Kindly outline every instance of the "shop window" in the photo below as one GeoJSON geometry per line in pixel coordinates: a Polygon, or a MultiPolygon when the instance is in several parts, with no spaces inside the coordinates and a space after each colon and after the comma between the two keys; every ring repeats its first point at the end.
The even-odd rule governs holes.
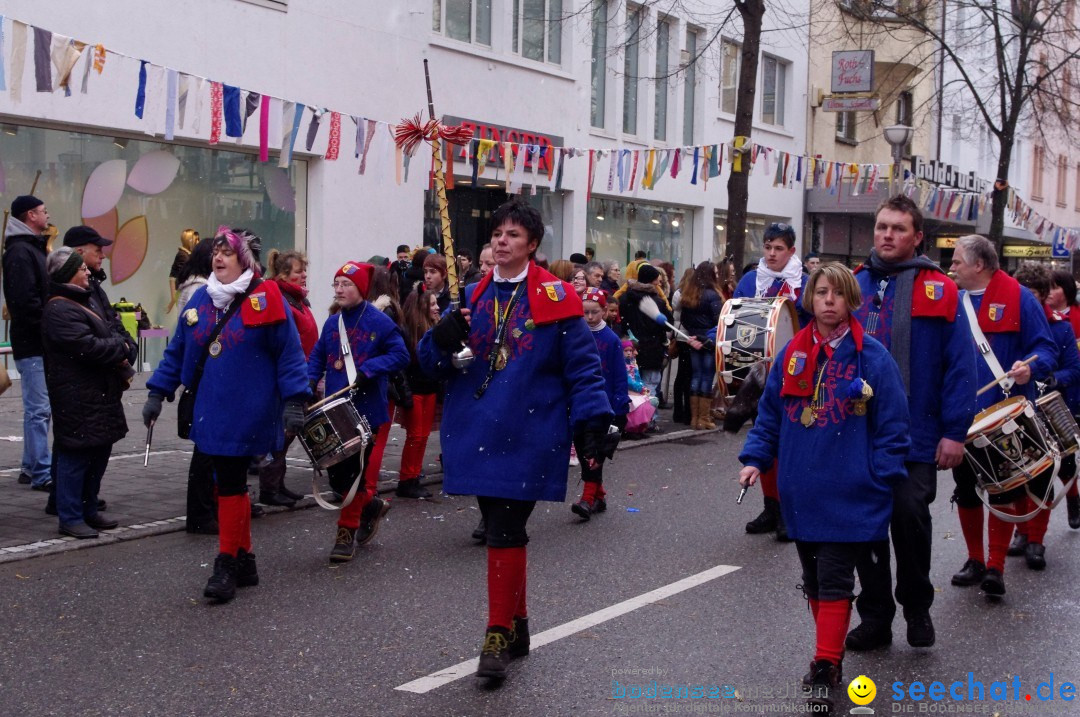
{"type": "Polygon", "coordinates": [[[592,128],[605,128],[606,99],[607,53],[607,25],[608,9],[606,0],[599,0],[594,6],[592,17],[591,68],[591,80],[590,97],[591,103],[590,121],[592,128]]]}
{"type": "MultiPolygon", "coordinates": [[[[771,217],[760,215],[747,215],[746,222],[746,232],[744,238],[744,266],[735,267],[736,276],[741,277],[744,267],[752,263],[756,264],[763,255],[762,242],[766,227],[773,222],[791,223],[791,218],[781,217],[771,217]]],[[[732,254],[733,247],[729,244],[727,223],[728,215],[726,211],[716,210],[714,214],[714,236],[713,257],[714,261],[719,261],[732,254]]]]}
{"type": "Polygon", "coordinates": [[[597,261],[618,261],[621,267],[631,260],[637,251],[645,251],[649,259],[659,259],[672,262],[676,268],[676,277],[692,265],[692,237],[693,211],[680,207],[655,203],[627,202],[611,198],[594,197],[589,200],[587,212],[587,245],[595,249],[597,261]]]}
{"type": "Polygon", "coordinates": [[[1037,201],[1043,201],[1044,150],[1042,146],[1037,145],[1034,149],[1033,154],[1032,176],[1031,183],[1031,199],[1037,201]]]}
{"type": "Polygon", "coordinates": [[[856,143],[856,112],[838,112],[836,119],[836,138],[846,143],[856,143]]]}
{"type": "Polygon", "coordinates": [[[1058,156],[1056,199],[1057,206],[1063,208],[1067,206],[1066,198],[1067,194],[1067,173],[1068,169],[1067,165],[1068,159],[1064,154],[1058,156]]]}
{"type": "Polygon", "coordinates": [[[1074,199],[1074,210],[1080,213],[1080,163],[1078,163],[1076,167],[1075,180],[1075,184],[1074,188],[1075,192],[1074,199]]]}
{"type": "Polygon", "coordinates": [[[683,54],[684,79],[683,92],[683,145],[694,145],[696,91],[696,73],[698,46],[698,32],[690,28],[686,35],[686,45],[683,54]]]}
{"type": "MultiPolygon", "coordinates": [[[[896,124],[910,127],[914,127],[913,110],[913,94],[909,91],[904,91],[899,93],[896,102],[896,124]]],[[[912,156],[912,145],[910,141],[904,148],[903,153],[904,158],[912,156]]]]}
{"type": "Polygon", "coordinates": [[[735,114],[737,102],[737,89],[741,58],[741,46],[732,40],[723,39],[721,46],[720,111],[724,113],[735,114]]]}
{"type": "Polygon", "coordinates": [[[433,31],[438,32],[451,39],[487,46],[491,46],[491,19],[492,13],[491,0],[433,0],[432,11],[432,23],[433,31]]]}
{"type": "Polygon", "coordinates": [[[784,126],[787,63],[765,54],[762,58],[762,69],[763,73],[762,82],[761,121],[766,124],[784,126]]]}
{"type": "Polygon", "coordinates": [[[665,142],[667,138],[668,111],[668,84],[670,41],[670,23],[660,20],[657,27],[655,87],[654,108],[654,138],[665,142]]]}
{"type": "Polygon", "coordinates": [[[514,51],[523,57],[540,62],[546,61],[555,64],[561,64],[563,5],[562,0],[513,0],[513,43],[514,51]]]}
{"type": "Polygon", "coordinates": [[[627,13],[626,32],[627,40],[624,49],[624,59],[623,116],[622,131],[627,134],[637,135],[638,113],[640,47],[644,14],[643,8],[638,7],[628,7],[627,13]]]}

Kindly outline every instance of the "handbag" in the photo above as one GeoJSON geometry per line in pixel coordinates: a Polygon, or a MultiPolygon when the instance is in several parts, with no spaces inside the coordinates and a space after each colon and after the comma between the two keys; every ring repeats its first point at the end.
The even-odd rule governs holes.
{"type": "Polygon", "coordinates": [[[235,299],[228,310],[216,324],[205,345],[196,365],[194,376],[191,387],[186,385],[177,403],[177,432],[180,439],[189,439],[194,419],[195,396],[203,373],[206,361],[209,355],[210,347],[216,340],[227,323],[238,310],[251,292],[260,284],[262,280],[254,279],[246,291],[235,299]]]}

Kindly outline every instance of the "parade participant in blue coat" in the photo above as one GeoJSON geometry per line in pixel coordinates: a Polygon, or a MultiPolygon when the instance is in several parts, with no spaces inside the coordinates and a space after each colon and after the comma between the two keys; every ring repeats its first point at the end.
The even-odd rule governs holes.
{"type": "MultiPolygon", "coordinates": [[[[383,517],[390,508],[390,503],[377,496],[378,462],[371,460],[376,443],[374,438],[390,420],[387,395],[387,379],[389,375],[406,367],[410,357],[399,327],[383,312],[364,300],[374,271],[374,265],[349,261],[336,272],[333,284],[336,304],[340,310],[325,321],[318,340],[308,359],[308,378],[314,386],[325,375],[325,395],[330,396],[351,385],[357,389],[352,399],[360,414],[367,419],[373,435],[364,452],[363,485],[352,501],[340,510],[335,541],[329,557],[331,562],[347,562],[353,558],[356,545],[364,545],[373,538],[383,517]],[[342,326],[348,342],[342,341],[342,326]]],[[[339,494],[346,494],[361,471],[360,455],[356,454],[327,469],[331,485],[339,494]]]]}
{"type": "Polygon", "coordinates": [[[417,353],[422,368],[430,375],[447,379],[441,435],[445,493],[476,496],[487,531],[489,619],[476,675],[492,687],[504,680],[510,659],[528,654],[529,638],[525,594],[527,521],[538,500],[562,502],[565,498],[571,437],[575,437],[582,466],[597,468],[602,461],[601,446],[612,417],[595,341],[583,317],[581,301],[570,286],[530,261],[545,233],[540,212],[522,201],[514,199],[498,208],[492,216],[492,246],[496,267],[477,284],[467,288],[467,308],[449,312],[421,340],[417,353]],[[454,369],[451,357],[466,342],[476,358],[466,369],[454,369]]]}
{"type": "MultiPolygon", "coordinates": [[[[1077,286],[1071,272],[1059,269],[1052,272],[1052,280],[1050,292],[1045,303],[1053,312],[1055,316],[1068,320],[1075,334],[1080,338],[1080,308],[1077,304],[1077,286]]],[[[1080,486],[1076,481],[1067,490],[1066,498],[1067,514],[1069,527],[1075,530],[1080,528],[1080,486]]],[[[1073,389],[1076,398],[1065,396],[1075,416],[1080,415],[1080,384],[1073,389]]]]}
{"type": "MultiPolygon", "coordinates": [[[[621,339],[606,324],[603,318],[607,304],[606,292],[596,287],[589,287],[585,292],[582,303],[585,320],[592,332],[600,359],[601,370],[609,403],[614,413],[613,425],[617,426],[620,432],[625,428],[630,402],[628,391],[628,377],[625,366],[621,339]]],[[[607,506],[601,465],[593,468],[582,466],[583,493],[571,507],[571,511],[587,522],[593,514],[606,511],[607,506]]]]}
{"type": "Polygon", "coordinates": [[[173,337],[158,368],[147,382],[149,393],[143,412],[144,423],[149,427],[160,415],[164,397],[171,397],[180,384],[195,392],[190,436],[199,452],[210,456],[218,487],[219,554],[203,595],[222,603],[233,599],[236,586],[257,585],[258,579],[250,532],[251,507],[247,489],[247,470],[251,457],[282,448],[285,430],[296,434],[303,428],[304,402],[310,396],[303,354],[293,318],[275,282],[264,282],[257,275],[258,237],[246,230],[220,227],[214,239],[213,270],[206,286],[196,292],[184,310],[173,337]]]}
{"type": "MultiPolygon", "coordinates": [[[[961,302],[969,300],[989,351],[977,360],[976,386],[982,386],[996,380],[1003,385],[977,397],[978,407],[982,411],[1011,396],[1023,396],[1033,402],[1037,396],[1037,389],[1032,379],[1042,380],[1051,375],[1058,361],[1057,352],[1042,305],[1034,295],[1000,269],[996,248],[992,242],[980,235],[968,235],[957,239],[951,268],[961,289],[961,302]],[[1007,374],[1003,377],[995,376],[987,360],[991,354],[1007,374]],[[1024,360],[1037,355],[1037,360],[1025,365],[1024,360]]],[[[965,586],[980,584],[987,596],[997,598],[1005,594],[1003,575],[1006,552],[1013,532],[1013,525],[990,513],[987,524],[988,560],[983,561],[983,505],[975,489],[976,475],[965,460],[954,471],[955,488],[954,496],[969,556],[961,570],[952,577],[952,585],[965,586]]],[[[1020,507],[1015,502],[1023,492],[1021,488],[989,496],[1002,512],[1017,514],[1020,507]]]]}
{"type": "MultiPolygon", "coordinates": [[[[807,278],[795,249],[795,229],[786,223],[772,223],[765,230],[763,237],[763,254],[756,269],[746,272],[737,285],[732,298],[769,298],[779,296],[787,297],[794,302],[798,314],[800,326],[806,326],[812,318],[802,303],[803,287],[807,278]]],[[[775,532],[778,540],[787,541],[788,536],[780,507],[780,496],[776,484],[776,467],[762,475],[763,510],[756,518],[748,522],[745,527],[746,533],[755,534],[775,532]]]]}
{"type": "Polygon", "coordinates": [[[802,566],[802,587],[815,619],[817,646],[809,677],[812,691],[809,703],[828,714],[840,687],[845,637],[850,619],[856,562],[869,553],[872,542],[887,540],[895,485],[906,479],[905,459],[910,446],[907,404],[899,371],[888,350],[864,331],[849,311],[862,303],[858,286],[848,268],[836,262],[817,269],[809,279],[803,307],[812,312],[815,320],[798,332],[772,366],[756,419],[740,456],[742,486],[753,485],[776,459],[786,528],[796,544],[802,566]]]}
{"type": "MultiPolygon", "coordinates": [[[[1068,318],[1052,311],[1046,303],[1052,282],[1050,270],[1043,264],[1026,263],[1017,270],[1014,277],[1020,284],[1030,290],[1044,306],[1052,338],[1058,349],[1058,361],[1053,373],[1042,381],[1046,391],[1059,391],[1070,413],[1076,415],[1080,390],[1080,352],[1077,348],[1076,337],[1068,318]]],[[[1027,566],[1034,570],[1041,570],[1046,567],[1044,538],[1047,531],[1050,515],[1050,509],[1039,509],[1032,518],[1025,522],[1016,524],[1016,533],[1006,555],[1015,556],[1024,555],[1027,566]]],[[[1068,482],[1076,475],[1076,457],[1074,452],[1062,457],[1058,476],[1064,484],[1068,482]]],[[[1019,509],[1022,514],[1034,513],[1037,506],[1026,493],[1019,500],[1019,509]]],[[[1053,498],[1053,492],[1044,485],[1030,485],[1035,495],[1053,498]]]]}
{"type": "Polygon", "coordinates": [[[848,635],[846,648],[858,651],[890,645],[897,601],[902,605],[910,646],[931,647],[937,638],[930,614],[935,592],[930,577],[933,532],[930,506],[937,494],[937,470],[954,469],[963,459],[965,438],[975,412],[975,352],[964,312],[960,309],[958,288],[922,251],[923,217],[916,203],[902,194],[884,200],[876,213],[873,249],[867,262],[854,272],[864,301],[853,313],[868,333],[888,348],[900,369],[911,419],[911,448],[906,460],[908,480],[896,485],[890,535],[897,565],[894,603],[888,541],[874,547],[874,554],[857,565],[862,590],[855,605],[863,622],[848,635]]]}

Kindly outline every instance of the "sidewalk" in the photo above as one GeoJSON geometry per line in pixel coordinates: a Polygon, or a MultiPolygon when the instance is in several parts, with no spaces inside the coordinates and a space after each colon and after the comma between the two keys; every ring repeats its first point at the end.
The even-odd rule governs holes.
{"type": "MultiPolygon", "coordinates": [[[[192,444],[176,436],[176,405],[167,403],[155,427],[148,467],[143,467],[146,434],[140,414],[146,397],[145,382],[150,374],[140,373],[123,399],[129,427],[128,437],[115,444],[100,494],[108,503],[107,515],[121,523],[117,530],[103,531],[98,539],[82,540],[59,536],[57,518],[44,513],[47,494],[17,483],[22,453],[22,421],[21,382],[17,381],[0,399],[0,563],[61,551],[94,547],[184,529],[187,476],[192,444]]],[[[405,431],[394,423],[385,452],[379,486],[380,492],[390,491],[396,486],[405,431]]],[[[296,492],[310,494],[312,471],[302,447],[295,441],[288,455],[287,485],[296,492]]],[[[701,434],[671,423],[669,410],[656,414],[663,432],[641,441],[624,441],[619,449],[628,449],[701,434]]],[[[424,461],[425,483],[439,483],[441,478],[439,434],[437,430],[430,436],[424,461]]],[[[284,508],[267,508],[265,520],[274,520],[273,514],[289,510],[284,508]]],[[[248,478],[254,498],[258,492],[258,477],[248,478]]],[[[315,506],[310,496],[297,504],[297,509],[315,506]]],[[[324,474],[322,489],[326,489],[324,474]]]]}

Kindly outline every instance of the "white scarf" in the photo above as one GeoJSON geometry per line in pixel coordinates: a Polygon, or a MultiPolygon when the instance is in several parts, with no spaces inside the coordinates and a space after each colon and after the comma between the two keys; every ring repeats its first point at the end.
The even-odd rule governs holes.
{"type": "Polygon", "coordinates": [[[768,268],[764,256],[759,261],[756,276],[756,296],[762,297],[776,279],[782,279],[787,287],[787,291],[782,289],[779,295],[790,293],[791,298],[795,298],[797,290],[801,288],[802,283],[803,265],[797,254],[792,254],[782,272],[775,272],[768,268]]]}
{"type": "Polygon", "coordinates": [[[594,327],[593,325],[589,327],[592,332],[599,332],[606,328],[606,322],[602,319],[598,325],[594,327]]]}
{"type": "Polygon", "coordinates": [[[245,292],[254,276],[252,269],[247,269],[234,281],[228,284],[222,284],[217,278],[215,274],[211,273],[207,280],[207,290],[216,309],[223,310],[230,305],[234,297],[245,292]]]}

